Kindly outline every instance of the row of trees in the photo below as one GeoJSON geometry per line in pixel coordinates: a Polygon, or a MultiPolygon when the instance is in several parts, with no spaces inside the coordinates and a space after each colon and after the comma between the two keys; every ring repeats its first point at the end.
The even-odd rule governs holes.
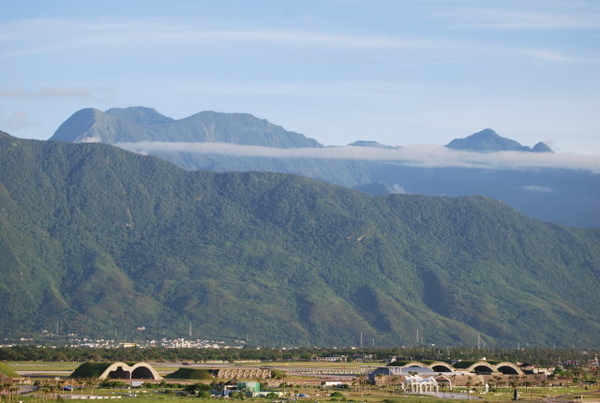
{"type": "Polygon", "coordinates": [[[18,397],[19,387],[13,382],[3,382],[5,383],[0,383],[0,396],[5,396],[7,401],[10,402],[14,401],[18,401],[18,397]]]}
{"type": "Polygon", "coordinates": [[[485,357],[490,361],[524,362],[538,366],[553,366],[568,359],[571,366],[576,367],[600,355],[600,349],[583,351],[574,349],[527,348],[513,349],[480,349],[472,347],[449,347],[421,346],[390,348],[335,349],[331,348],[302,348],[284,349],[278,348],[204,349],[183,348],[179,349],[149,348],[81,348],[59,347],[50,349],[33,346],[0,347],[0,361],[21,361],[104,362],[127,361],[172,362],[185,361],[190,362],[223,361],[233,362],[243,360],[278,361],[309,361],[312,357],[343,356],[359,358],[373,356],[373,361],[384,362],[392,357],[399,361],[478,361],[485,357]]]}

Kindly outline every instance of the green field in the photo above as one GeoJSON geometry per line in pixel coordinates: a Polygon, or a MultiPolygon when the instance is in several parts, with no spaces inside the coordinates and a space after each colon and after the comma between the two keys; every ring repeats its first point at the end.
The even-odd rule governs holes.
{"type": "MultiPolygon", "coordinates": [[[[385,403],[402,402],[406,403],[421,402],[456,402],[476,400],[483,402],[505,402],[512,401],[512,392],[508,391],[498,394],[491,394],[485,395],[471,394],[469,399],[460,400],[440,399],[432,396],[404,395],[393,394],[374,390],[361,393],[343,391],[343,397],[336,397],[314,396],[315,389],[299,389],[300,393],[312,393],[310,398],[297,399],[308,403],[321,402],[378,402],[385,403]]],[[[118,392],[100,389],[94,389],[94,396],[116,395],[121,396],[117,399],[108,399],[100,401],[117,401],[121,403],[133,403],[156,402],[172,403],[213,402],[224,401],[221,399],[178,396],[172,391],[166,395],[163,391],[127,391],[127,393],[134,393],[137,397],[127,397],[118,392]]],[[[539,390],[535,389],[520,394],[520,401],[541,401],[556,398],[555,402],[600,402],[600,391],[592,392],[578,388],[558,388],[550,390],[539,390]]],[[[24,402],[35,403],[50,400],[54,400],[53,396],[46,399],[42,396],[20,396],[18,400],[24,402]]],[[[274,399],[258,398],[244,398],[243,400],[261,402],[272,402],[274,399]]],[[[282,401],[286,399],[278,399],[274,401],[282,401]]],[[[240,400],[242,399],[227,399],[231,400],[240,400]]]]}

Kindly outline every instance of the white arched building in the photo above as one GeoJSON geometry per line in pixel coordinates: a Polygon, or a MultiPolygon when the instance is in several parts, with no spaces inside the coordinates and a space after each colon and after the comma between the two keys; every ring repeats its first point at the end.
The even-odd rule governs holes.
{"type": "Polygon", "coordinates": [[[438,383],[434,377],[424,378],[418,375],[410,375],[405,377],[404,390],[409,393],[420,393],[431,392],[438,393],[439,389],[438,383]]]}

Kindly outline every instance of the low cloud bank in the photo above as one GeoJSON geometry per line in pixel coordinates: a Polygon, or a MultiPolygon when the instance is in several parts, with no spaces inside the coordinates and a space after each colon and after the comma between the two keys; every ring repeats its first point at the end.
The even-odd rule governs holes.
{"type": "Polygon", "coordinates": [[[181,152],[190,153],[272,158],[303,158],[360,160],[375,161],[385,161],[413,167],[455,167],[489,169],[525,169],[548,168],[584,170],[600,174],[600,156],[594,156],[566,154],[512,152],[478,153],[453,150],[442,146],[432,145],[409,146],[392,149],[382,149],[366,147],[345,146],[318,148],[296,148],[288,149],[257,146],[207,142],[199,143],[169,142],[136,142],[132,143],[119,143],[115,145],[127,150],[142,154],[148,154],[172,152],[181,152]]]}

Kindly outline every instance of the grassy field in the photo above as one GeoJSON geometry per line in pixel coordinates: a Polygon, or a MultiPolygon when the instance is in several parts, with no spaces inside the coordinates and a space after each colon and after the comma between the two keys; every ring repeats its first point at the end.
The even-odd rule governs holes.
{"type": "MultiPolygon", "coordinates": [[[[316,396],[315,389],[299,388],[294,390],[300,393],[306,393],[311,397],[298,399],[307,403],[322,402],[354,402],[387,403],[399,402],[410,403],[416,402],[469,401],[494,402],[507,402],[512,401],[512,391],[507,391],[482,395],[475,393],[468,395],[463,393],[461,400],[442,399],[431,396],[410,395],[387,392],[379,390],[372,390],[360,392],[348,391],[341,392],[343,396],[332,397],[328,396],[316,396]]],[[[123,403],[161,402],[168,403],[198,403],[198,401],[212,402],[223,401],[223,399],[201,399],[197,397],[176,396],[176,391],[171,390],[167,393],[161,390],[144,391],[140,390],[129,390],[119,391],[103,389],[94,389],[93,396],[119,396],[119,399],[109,399],[101,401],[116,401],[123,403]],[[135,397],[127,397],[128,394],[135,394],[135,397]]],[[[600,391],[592,392],[578,388],[558,388],[550,390],[533,388],[529,392],[521,391],[519,401],[546,401],[551,400],[557,402],[581,402],[585,403],[600,402],[600,391]]],[[[19,401],[33,403],[51,400],[55,400],[52,396],[48,399],[35,395],[29,396],[19,396],[19,401]]],[[[245,398],[242,400],[261,402],[272,402],[274,399],[258,398],[245,398]]],[[[89,390],[85,389],[74,393],[90,394],[89,390]]],[[[334,393],[335,389],[329,389],[327,395],[334,393]]],[[[276,401],[283,401],[296,400],[292,399],[279,399],[276,401]]],[[[241,399],[226,399],[234,401],[241,399]]],[[[67,400],[68,394],[65,398],[60,400],[67,400]]],[[[457,390],[457,395],[461,394],[457,390]]]]}
{"type": "MultiPolygon", "coordinates": [[[[159,396],[147,395],[149,396],[131,397],[125,397],[115,400],[104,400],[107,402],[132,403],[199,403],[199,401],[207,403],[212,403],[223,402],[223,399],[202,399],[189,397],[167,396],[159,396]]],[[[450,400],[445,400],[423,397],[401,397],[403,398],[386,399],[384,403],[394,403],[392,402],[405,403],[432,402],[457,402],[450,400]]],[[[19,398],[19,401],[31,403],[40,403],[49,401],[42,398],[19,398]]],[[[264,399],[254,399],[248,398],[243,401],[269,402],[272,400],[264,399]]],[[[381,400],[361,400],[358,402],[373,401],[371,402],[379,401],[384,402],[381,400]]],[[[310,403],[316,402],[313,400],[304,400],[310,403]]],[[[351,400],[345,400],[349,402],[351,400]]]]}
{"type": "MultiPolygon", "coordinates": [[[[386,403],[447,402],[475,401],[486,402],[507,402],[512,401],[512,393],[504,393],[500,396],[482,396],[472,395],[469,399],[459,400],[442,399],[431,396],[405,395],[385,395],[374,393],[359,395],[350,393],[342,397],[316,397],[297,399],[306,403],[323,402],[353,402],[386,403]]],[[[142,393],[138,391],[135,397],[122,396],[117,399],[108,399],[100,401],[126,403],[196,403],[200,401],[208,403],[217,402],[223,402],[223,399],[201,399],[197,397],[186,397],[153,392],[149,393],[142,393]]],[[[520,401],[552,401],[565,403],[570,402],[578,402],[591,403],[600,401],[600,390],[593,394],[579,393],[570,393],[565,395],[562,391],[550,394],[537,392],[520,396],[520,401]],[[559,398],[552,400],[552,396],[559,398]]],[[[28,397],[20,396],[19,401],[26,403],[39,403],[49,401],[41,397],[32,396],[28,397]]],[[[244,398],[243,401],[262,402],[273,402],[273,399],[257,398],[244,398]]],[[[106,395],[105,391],[95,391],[95,396],[106,395]]],[[[232,401],[240,401],[240,399],[226,399],[232,401]]],[[[290,401],[287,399],[281,399],[275,401],[290,401]]]]}
{"type": "Polygon", "coordinates": [[[65,371],[67,370],[72,371],[82,363],[74,362],[42,362],[16,361],[10,362],[10,361],[5,363],[16,371],[65,371]]]}
{"type": "MultiPolygon", "coordinates": [[[[475,392],[467,394],[464,388],[455,388],[454,393],[458,396],[462,396],[460,400],[441,399],[437,397],[404,394],[398,391],[393,391],[389,388],[364,388],[360,390],[353,389],[330,388],[325,389],[310,387],[290,387],[284,390],[291,394],[287,399],[277,399],[277,401],[284,401],[295,400],[294,395],[304,393],[310,397],[297,399],[301,402],[311,403],[318,402],[353,402],[386,403],[402,402],[407,403],[419,402],[466,401],[497,402],[512,402],[513,392],[512,388],[504,388],[495,392],[490,392],[486,394],[475,392]],[[330,396],[334,394],[339,396],[330,396]]],[[[202,399],[195,397],[177,396],[181,389],[164,388],[152,389],[103,389],[95,387],[92,391],[87,387],[82,390],[73,393],[98,396],[120,396],[116,401],[123,403],[161,402],[168,403],[197,403],[201,401],[210,402],[223,401],[223,399],[202,399]],[[130,394],[135,394],[136,397],[126,397],[130,394]]],[[[572,387],[538,388],[519,389],[520,401],[531,401],[580,402],[585,403],[600,402],[600,389],[593,390],[572,386],[572,387]]],[[[30,397],[20,396],[19,400],[25,403],[35,403],[48,401],[33,393],[30,397]]],[[[275,399],[257,398],[244,398],[243,400],[259,402],[273,402],[275,399]]],[[[68,392],[64,392],[66,398],[70,397],[68,392]]],[[[241,399],[227,399],[235,402],[241,399]]],[[[107,398],[106,402],[115,401],[107,398]]]]}

